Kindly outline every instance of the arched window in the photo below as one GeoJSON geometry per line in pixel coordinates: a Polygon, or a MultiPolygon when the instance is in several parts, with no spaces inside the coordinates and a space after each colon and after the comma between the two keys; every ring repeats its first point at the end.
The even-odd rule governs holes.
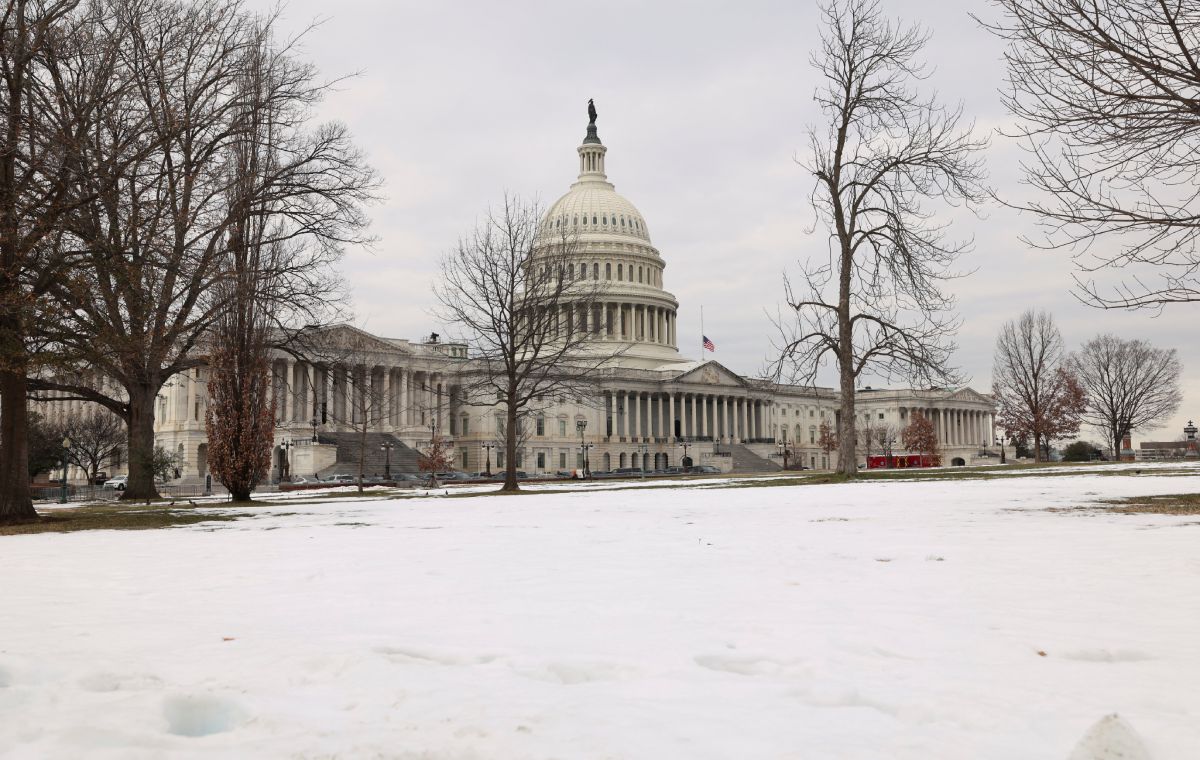
{"type": "Polygon", "coordinates": [[[585,214],[583,218],[583,224],[586,226],[588,223],[588,218],[586,214],[585,214]]]}
{"type": "Polygon", "coordinates": [[[594,214],[592,217],[592,223],[594,226],[597,222],[597,218],[594,214]]]}
{"type": "Polygon", "coordinates": [[[638,269],[638,281],[639,283],[643,282],[643,267],[639,266],[638,269]]]}
{"type": "Polygon", "coordinates": [[[579,223],[579,218],[577,214],[574,218],[574,223],[577,227],[579,223]]]}
{"type": "Polygon", "coordinates": [[[587,279],[587,271],[586,264],[579,264],[579,279],[587,279]]]}
{"type": "Polygon", "coordinates": [[[611,263],[606,263],[605,269],[606,275],[606,280],[612,280],[612,270],[611,263]]]}
{"type": "Polygon", "coordinates": [[[619,263],[617,269],[617,277],[618,281],[623,281],[623,264],[619,263]]]}
{"type": "Polygon", "coordinates": [[[608,224],[608,220],[606,215],[605,214],[602,218],[602,222],[605,226],[606,225],[608,224]]]}
{"type": "Polygon", "coordinates": [[[620,225],[621,227],[625,227],[625,220],[623,216],[621,216],[620,219],[620,225]]]}

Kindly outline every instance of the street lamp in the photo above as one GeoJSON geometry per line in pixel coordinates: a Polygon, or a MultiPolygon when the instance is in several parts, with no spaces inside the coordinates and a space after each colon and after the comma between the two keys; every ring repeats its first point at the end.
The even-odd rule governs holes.
{"type": "Polygon", "coordinates": [[[590,478],[590,472],[588,452],[592,445],[587,444],[584,439],[587,421],[582,419],[576,421],[576,429],[580,437],[580,446],[583,457],[584,478],[590,478]]]}
{"type": "Polygon", "coordinates": [[[690,468],[690,460],[688,457],[688,449],[690,444],[685,440],[680,443],[680,446],[683,450],[683,457],[681,461],[682,466],[690,468]]]}
{"type": "Polygon", "coordinates": [[[313,431],[312,436],[312,443],[318,443],[318,436],[317,431],[318,423],[318,419],[314,411],[314,414],[310,421],[311,426],[313,431]]]}
{"type": "Polygon", "coordinates": [[[785,437],[777,443],[777,447],[783,459],[783,468],[786,472],[788,468],[788,459],[791,453],[788,447],[788,442],[785,437]]]}
{"type": "Polygon", "coordinates": [[[71,439],[67,436],[62,440],[63,454],[63,474],[61,488],[61,498],[60,503],[66,504],[68,500],[68,487],[67,483],[69,462],[68,459],[68,453],[72,445],[71,439]]]}
{"type": "Polygon", "coordinates": [[[1000,448],[1000,464],[1006,464],[1005,442],[1006,443],[1004,435],[997,437],[996,443],[1000,448]]]}
{"type": "Polygon", "coordinates": [[[492,476],[490,454],[491,450],[497,446],[497,444],[488,442],[480,445],[486,450],[486,456],[485,475],[489,477],[492,476]]]}
{"type": "Polygon", "coordinates": [[[390,451],[394,448],[394,444],[390,441],[386,440],[379,446],[385,453],[385,479],[390,481],[390,451]]]}
{"type": "Polygon", "coordinates": [[[290,459],[289,450],[295,444],[286,439],[281,445],[283,456],[281,464],[281,481],[290,481],[290,459]]]}

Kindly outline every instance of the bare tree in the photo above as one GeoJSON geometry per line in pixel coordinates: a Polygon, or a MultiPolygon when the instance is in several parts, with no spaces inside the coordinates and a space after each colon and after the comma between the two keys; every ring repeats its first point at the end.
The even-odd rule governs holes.
{"type": "Polygon", "coordinates": [[[587,397],[596,386],[600,369],[610,364],[616,351],[592,345],[600,330],[602,280],[575,277],[576,240],[542,225],[542,210],[535,205],[506,195],[501,210],[490,213],[441,260],[441,285],[434,287],[439,304],[438,317],[462,333],[472,353],[463,382],[464,401],[488,407],[498,403],[504,412],[505,479],[502,491],[518,491],[516,456],[519,432],[533,414],[567,397],[587,397]]]}
{"type": "Polygon", "coordinates": [[[80,151],[93,109],[111,92],[112,48],[97,38],[87,16],[78,10],[79,0],[9,0],[0,4],[0,523],[37,518],[30,496],[27,472],[29,455],[28,376],[41,371],[40,355],[30,346],[35,332],[34,306],[71,263],[68,249],[61,245],[61,219],[82,201],[80,151]]]}
{"type": "Polygon", "coordinates": [[[1062,337],[1050,314],[1044,311],[1026,310],[1018,320],[1005,323],[997,339],[993,364],[993,393],[999,406],[997,421],[1006,434],[1015,437],[1028,436],[1032,439],[1036,462],[1048,454],[1050,441],[1077,433],[1086,403],[1086,396],[1079,382],[1067,368],[1062,337]]]}
{"type": "Polygon", "coordinates": [[[358,474],[357,481],[359,493],[363,492],[363,481],[366,475],[365,466],[369,434],[377,429],[387,418],[389,414],[388,401],[382,385],[377,381],[368,363],[351,360],[338,368],[343,372],[350,391],[346,415],[342,422],[354,429],[358,443],[358,474]]]}
{"type": "Polygon", "coordinates": [[[1172,302],[1200,300],[1200,254],[1195,247],[1200,233],[1200,119],[1200,8],[1193,0],[993,0],[1004,18],[984,25],[1010,43],[1005,56],[1010,70],[1004,100],[1022,123],[1016,135],[1028,151],[1025,179],[1044,199],[1025,205],[1040,216],[1048,235],[1035,245],[1071,249],[1086,276],[1103,268],[1125,268],[1125,282],[1105,292],[1091,279],[1078,278],[1078,293],[1085,301],[1104,308],[1158,306],[1172,302]]]}
{"type": "Polygon", "coordinates": [[[829,260],[802,265],[803,285],[786,284],[786,299],[796,318],[795,325],[784,326],[780,367],[789,366],[798,381],[809,385],[830,356],[838,368],[841,410],[839,466],[846,475],[855,475],[855,383],[863,373],[903,377],[918,385],[950,385],[961,381],[961,375],[949,365],[959,320],[953,315],[954,297],[944,289],[955,261],[968,244],[946,239],[947,224],[935,222],[928,202],[975,204],[985,199],[982,165],[975,154],[987,144],[961,125],[961,107],[948,108],[912,88],[925,74],[917,58],[928,37],[918,27],[902,27],[883,17],[877,0],[838,0],[822,7],[825,26],[821,51],[812,60],[824,82],[814,96],[828,122],[809,131],[810,156],[801,164],[817,178],[810,204],[829,233],[829,260]]]}
{"type": "Polygon", "coordinates": [[[880,452],[885,457],[886,467],[891,467],[897,435],[897,430],[895,426],[889,423],[878,423],[875,427],[875,433],[880,452]]]}
{"type": "Polygon", "coordinates": [[[123,450],[126,440],[124,423],[121,419],[105,408],[93,406],[87,409],[68,414],[57,427],[55,435],[58,440],[69,438],[72,445],[66,449],[66,457],[68,461],[84,470],[92,481],[96,478],[101,466],[123,450]]]}
{"type": "Polygon", "coordinates": [[[1176,412],[1182,401],[1180,382],[1182,368],[1175,349],[1159,349],[1142,340],[1127,340],[1105,333],[1089,341],[1069,357],[1069,365],[1087,393],[1088,406],[1082,420],[1104,431],[1115,458],[1119,460],[1122,440],[1136,429],[1156,427],[1176,412]]]}
{"type": "Polygon", "coordinates": [[[306,315],[322,312],[336,282],[329,269],[345,244],[364,241],[362,205],[371,200],[375,180],[341,124],[312,125],[312,109],[331,86],[317,81],[313,67],[295,60],[292,42],[276,43],[272,19],[253,16],[236,0],[113,0],[117,10],[113,33],[121,39],[120,75],[131,83],[124,97],[98,116],[89,135],[86,169],[95,199],[71,217],[71,233],[86,253],[84,264],[54,285],[44,327],[62,355],[100,370],[121,386],[122,397],[66,380],[39,384],[43,388],[65,390],[108,407],[125,418],[129,429],[130,474],[125,499],[155,496],[151,470],[155,396],[172,375],[206,363],[199,347],[227,306],[225,296],[238,290],[219,287],[234,274],[228,250],[248,218],[261,219],[262,249],[284,254],[258,275],[275,283],[257,294],[276,299],[272,319],[307,324],[306,315]],[[247,142],[264,140],[262,114],[269,113],[269,161],[248,175],[240,162],[247,142]],[[125,139],[133,118],[145,120],[136,133],[140,156],[131,161],[125,139]],[[246,86],[255,71],[268,73],[246,86]]]}
{"type": "Polygon", "coordinates": [[[826,421],[822,420],[819,427],[819,435],[817,443],[826,457],[839,448],[838,437],[837,431],[826,421]]]}
{"type": "Polygon", "coordinates": [[[914,410],[910,415],[909,423],[902,432],[902,444],[908,451],[917,453],[921,458],[921,466],[937,466],[941,463],[937,453],[938,443],[934,422],[918,410],[914,410]]]}

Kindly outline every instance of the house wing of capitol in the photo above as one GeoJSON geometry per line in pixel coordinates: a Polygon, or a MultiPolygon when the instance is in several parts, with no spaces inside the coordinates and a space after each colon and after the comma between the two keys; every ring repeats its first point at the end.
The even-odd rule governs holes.
{"type": "MultiPolygon", "coordinates": [[[[592,472],[636,467],[646,471],[681,465],[684,458],[725,471],[763,472],[781,469],[784,448],[791,464],[817,469],[836,467],[836,452],[822,450],[818,432],[823,421],[835,427],[839,399],[833,389],[784,385],[741,376],[717,362],[680,355],[677,330],[678,301],[668,289],[667,260],[651,240],[650,224],[635,205],[618,193],[606,172],[606,148],[593,121],[576,152],[577,178],[547,211],[542,228],[572,236],[573,276],[604,281],[603,297],[588,310],[565,305],[572,321],[595,335],[587,350],[612,354],[593,393],[550,406],[525,423],[517,468],[532,475],[583,470],[585,457],[592,472]]],[[[466,403],[459,379],[472,370],[466,346],[442,341],[435,335],[416,341],[372,335],[346,324],[323,328],[320,339],[340,360],[306,362],[281,354],[272,361],[277,422],[271,479],[357,474],[361,430],[368,429],[364,472],[369,475],[416,470],[417,452],[437,433],[450,440],[457,469],[472,472],[503,468],[500,409],[466,403]],[[379,403],[363,404],[366,393],[379,403]]],[[[933,419],[944,464],[969,464],[995,460],[994,403],[991,397],[966,388],[950,390],[860,390],[855,406],[861,422],[903,430],[915,410],[933,419]]],[[[200,483],[208,477],[205,423],[207,370],[202,368],[173,377],[156,405],[156,442],[180,455],[179,483],[200,483]]],[[[50,402],[48,413],[59,412],[84,402],[50,402]]],[[[124,471],[118,462],[109,473],[124,471]]]]}

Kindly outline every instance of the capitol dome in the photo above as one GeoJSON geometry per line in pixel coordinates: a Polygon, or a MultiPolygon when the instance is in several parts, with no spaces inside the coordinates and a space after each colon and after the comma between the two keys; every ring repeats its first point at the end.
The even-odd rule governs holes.
{"type": "Polygon", "coordinates": [[[646,220],[633,204],[617,192],[605,173],[606,148],[598,137],[596,125],[592,120],[582,144],[577,148],[579,171],[576,182],[549,208],[542,221],[542,234],[547,241],[569,237],[572,241],[572,270],[582,279],[604,281],[603,303],[597,313],[583,315],[589,330],[597,335],[596,348],[602,351],[605,344],[625,344],[619,348],[620,364],[643,363],[650,367],[678,359],[675,323],[678,306],[676,299],[662,287],[665,262],[651,242],[646,220]]]}

